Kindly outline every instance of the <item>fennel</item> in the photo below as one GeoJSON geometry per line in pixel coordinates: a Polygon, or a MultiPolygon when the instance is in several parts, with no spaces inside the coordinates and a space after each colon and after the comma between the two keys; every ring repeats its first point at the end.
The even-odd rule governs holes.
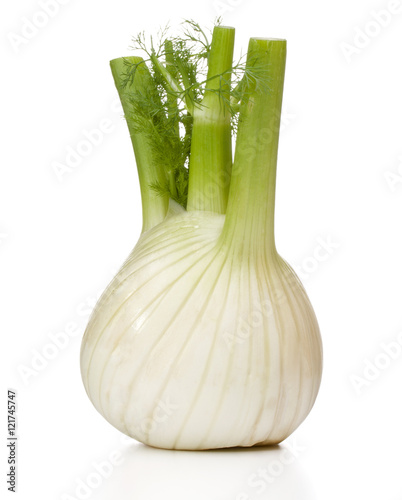
{"type": "Polygon", "coordinates": [[[293,270],[277,253],[274,237],[274,212],[277,157],[286,54],[286,40],[250,38],[246,63],[233,64],[234,28],[215,25],[211,42],[197,23],[187,22],[184,37],[169,39],[164,31],[157,47],[147,48],[143,34],[135,38],[135,49],[143,49],[145,59],[135,56],[111,60],[111,70],[120,96],[135,154],[142,196],[143,230],[137,244],[101,298],[89,322],[81,349],[81,370],[86,391],[98,411],[117,428],[136,439],[153,446],[174,449],[199,449],[279,443],[297,428],[311,410],[321,382],[322,350],[318,323],[304,289],[293,270]],[[232,163],[232,135],[236,136],[235,156],[232,163]]]}

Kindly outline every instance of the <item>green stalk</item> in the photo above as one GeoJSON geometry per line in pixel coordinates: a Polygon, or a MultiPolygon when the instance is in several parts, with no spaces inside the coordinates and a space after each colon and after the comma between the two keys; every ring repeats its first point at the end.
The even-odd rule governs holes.
{"type": "Polygon", "coordinates": [[[154,52],[150,57],[152,63],[153,63],[155,70],[159,72],[163,77],[167,83],[171,91],[175,93],[179,96],[184,96],[183,102],[188,112],[192,113],[194,107],[193,103],[188,95],[184,93],[184,90],[181,86],[166,67],[162,64],[154,52]]]}
{"type": "Polygon", "coordinates": [[[247,58],[247,67],[267,75],[265,86],[258,85],[251,79],[240,107],[238,131],[227,212],[221,239],[224,245],[231,242],[240,254],[253,248],[267,252],[275,252],[274,227],[275,187],[278,144],[286,57],[286,40],[251,38],[247,58]]]}
{"type": "MultiPolygon", "coordinates": [[[[176,95],[172,93],[168,93],[167,99],[168,103],[168,118],[169,124],[174,122],[174,132],[177,137],[179,137],[179,121],[174,119],[178,112],[178,104],[176,95]]],[[[177,76],[177,70],[175,64],[172,41],[168,40],[164,43],[165,49],[166,66],[168,71],[175,80],[177,76]]]]}
{"type": "Polygon", "coordinates": [[[194,106],[193,117],[193,125],[189,173],[189,183],[187,211],[199,210],[224,214],[226,210],[230,181],[232,158],[230,113],[228,103],[230,99],[230,87],[231,71],[233,60],[234,39],[235,29],[230,27],[217,26],[214,29],[208,61],[208,71],[206,87],[204,97],[200,106],[194,106]]]}
{"type": "MultiPolygon", "coordinates": [[[[169,126],[172,126],[174,130],[174,133],[178,139],[179,137],[179,121],[176,119],[178,111],[178,104],[176,95],[172,93],[168,93],[167,97],[168,119],[169,126]]],[[[165,51],[166,65],[167,71],[171,74],[172,78],[176,79],[177,75],[177,70],[175,66],[175,62],[174,58],[172,41],[168,40],[164,43],[165,47],[165,51]]],[[[175,174],[171,168],[167,173],[169,182],[170,192],[175,196],[177,196],[177,192],[175,174]]]]}
{"type": "Polygon", "coordinates": [[[143,225],[142,229],[143,233],[164,220],[168,209],[169,197],[166,195],[160,195],[150,187],[156,184],[163,185],[166,181],[166,176],[162,167],[155,164],[147,136],[139,131],[136,125],[132,101],[135,94],[140,94],[145,95],[147,90],[153,83],[152,78],[145,64],[139,64],[136,69],[134,77],[126,86],[123,86],[123,82],[127,69],[127,65],[125,61],[131,64],[136,64],[140,63],[144,60],[139,57],[115,58],[110,64],[116,87],[121,101],[127,123],[135,155],[140,185],[142,203],[143,225]]]}

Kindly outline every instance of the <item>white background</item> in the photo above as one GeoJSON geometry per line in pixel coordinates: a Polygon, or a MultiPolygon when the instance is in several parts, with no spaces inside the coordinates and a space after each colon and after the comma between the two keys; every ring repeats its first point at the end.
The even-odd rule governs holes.
{"type": "MultiPolygon", "coordinates": [[[[402,499],[402,354],[395,344],[392,360],[384,345],[397,342],[402,330],[401,306],[402,302],[402,97],[402,1],[391,2],[392,14],[382,14],[382,27],[373,16],[391,5],[385,0],[291,0],[157,1],[66,1],[47,19],[38,0],[1,3],[1,132],[0,227],[1,381],[2,471],[6,460],[6,388],[17,389],[19,429],[18,497],[25,500],[87,498],[93,499],[258,500],[402,499]],[[322,331],[325,359],[322,386],[313,412],[294,434],[276,449],[192,453],[155,450],[132,441],[128,442],[95,411],[85,393],[79,373],[79,345],[92,305],[136,242],[142,225],[139,189],[128,132],[115,104],[116,95],[108,63],[113,58],[129,54],[130,37],[143,30],[151,34],[169,21],[174,31],[183,18],[193,18],[209,28],[220,8],[224,24],[237,27],[236,51],[246,50],[249,36],[276,37],[288,39],[288,56],[277,180],[276,234],[278,251],[298,270],[315,309],[322,331]],[[102,140],[74,169],[58,178],[54,169],[55,162],[65,163],[68,148],[73,148],[105,120],[109,120],[102,140]],[[73,322],[78,330],[58,349],[49,336],[67,330],[73,322]],[[105,461],[115,464],[108,477],[95,476],[95,465],[105,461]],[[329,240],[333,246],[319,263],[314,256],[321,240],[329,240]],[[280,465],[283,449],[297,446],[296,457],[292,464],[280,465]],[[272,479],[255,488],[248,481],[263,471],[272,479]],[[42,26],[21,41],[25,24],[33,20],[42,26]],[[89,481],[93,487],[76,491],[78,485],[89,481]]],[[[0,489],[6,491],[5,472],[0,489]]]]}

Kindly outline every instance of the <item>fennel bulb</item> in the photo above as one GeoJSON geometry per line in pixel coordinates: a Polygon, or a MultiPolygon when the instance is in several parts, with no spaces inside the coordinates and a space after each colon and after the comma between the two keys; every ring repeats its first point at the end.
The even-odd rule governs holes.
{"type": "MultiPolygon", "coordinates": [[[[279,443],[291,434],[307,416],[317,396],[322,373],[322,345],[316,317],[303,287],[291,268],[277,253],[274,238],[275,179],[286,52],[285,40],[251,38],[246,65],[233,65],[234,29],[216,25],[210,44],[197,24],[189,23],[201,50],[191,53],[182,41],[168,40],[149,52],[150,68],[138,57],[116,59],[111,62],[112,71],[123,105],[136,157],[143,204],[143,231],[136,246],[100,299],[91,317],[84,336],[81,353],[81,372],[86,391],[97,410],[120,431],[144,443],[160,448],[193,450],[279,443]],[[208,61],[208,71],[201,83],[195,71],[204,60],[208,61]],[[231,135],[234,126],[237,130],[235,157],[232,165],[231,135]]],[[[137,38],[141,49],[146,50],[143,38],[137,38]]]]}

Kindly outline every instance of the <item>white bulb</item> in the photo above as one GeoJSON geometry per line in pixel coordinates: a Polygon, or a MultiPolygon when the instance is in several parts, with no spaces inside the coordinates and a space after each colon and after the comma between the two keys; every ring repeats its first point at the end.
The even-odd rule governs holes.
{"type": "Polygon", "coordinates": [[[116,428],[138,440],[155,447],[192,450],[279,443],[291,434],[305,418],[313,406],[320,384],[322,368],[322,345],[316,317],[304,289],[289,265],[274,252],[251,251],[243,254],[235,251],[233,246],[220,238],[225,216],[202,212],[175,212],[163,222],[143,234],[127,261],[102,296],[89,322],[83,341],[81,355],[81,370],[86,391],[97,410],[116,428]]]}

